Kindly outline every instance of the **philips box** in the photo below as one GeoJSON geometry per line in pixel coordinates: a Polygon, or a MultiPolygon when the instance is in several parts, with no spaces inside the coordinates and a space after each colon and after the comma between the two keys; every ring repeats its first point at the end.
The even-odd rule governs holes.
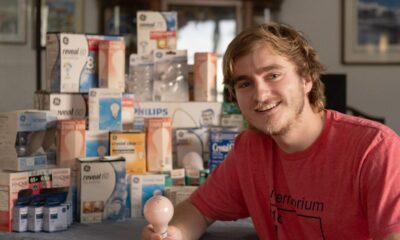
{"type": "Polygon", "coordinates": [[[130,197],[131,201],[130,203],[131,213],[131,217],[135,218],[136,217],[143,217],[143,208],[146,201],[151,197],[158,194],[162,196],[164,191],[165,185],[165,174],[151,174],[139,175],[133,174],[129,175],[128,179],[130,187],[130,197]]]}
{"type": "Polygon", "coordinates": [[[0,227],[0,231],[11,231],[13,219],[12,210],[17,199],[33,195],[40,194],[40,190],[54,187],[70,187],[70,168],[53,168],[51,169],[43,169],[31,171],[19,172],[10,172],[6,171],[0,172],[0,204],[0,227]]]}
{"type": "Polygon", "coordinates": [[[190,128],[199,127],[216,126],[220,124],[220,118],[222,111],[222,104],[218,102],[142,102],[135,105],[135,119],[137,115],[144,118],[153,117],[172,117],[172,128],[190,128]]]}
{"type": "Polygon", "coordinates": [[[78,197],[79,219],[80,223],[99,223],[105,221],[112,221],[123,220],[125,217],[125,207],[127,194],[126,185],[125,162],[124,158],[118,157],[105,157],[103,158],[82,158],[78,159],[79,164],[78,173],[78,197]]]}

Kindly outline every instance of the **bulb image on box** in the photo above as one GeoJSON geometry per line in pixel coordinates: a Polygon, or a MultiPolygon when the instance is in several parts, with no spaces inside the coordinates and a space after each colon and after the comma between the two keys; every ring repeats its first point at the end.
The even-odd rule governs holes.
{"type": "Polygon", "coordinates": [[[99,146],[97,149],[97,151],[98,155],[102,157],[105,156],[105,155],[107,151],[106,147],[104,146],[99,146]]]}
{"type": "Polygon", "coordinates": [[[159,159],[163,167],[165,162],[162,160],[165,159],[168,155],[170,153],[168,153],[170,142],[170,135],[169,131],[165,128],[158,128],[153,132],[152,139],[152,140],[157,152],[157,156],[161,157],[161,159],[159,159]]]}
{"type": "Polygon", "coordinates": [[[74,130],[70,131],[66,134],[64,139],[65,143],[65,146],[67,150],[67,152],[71,158],[79,157],[83,154],[81,154],[82,146],[84,146],[84,142],[83,137],[81,132],[77,130],[74,130]]]}
{"type": "Polygon", "coordinates": [[[185,169],[192,169],[203,170],[204,168],[203,164],[203,160],[201,156],[196,152],[191,151],[193,152],[189,152],[183,157],[182,164],[185,169]]]}
{"type": "Polygon", "coordinates": [[[146,219],[153,227],[155,232],[161,234],[162,238],[167,238],[167,229],[169,221],[171,220],[174,212],[174,208],[173,205],[169,199],[160,195],[156,195],[147,200],[144,206],[144,215],[146,219]]]}
{"type": "Polygon", "coordinates": [[[120,108],[119,104],[117,103],[112,103],[110,107],[111,112],[114,119],[116,119],[118,115],[120,108]]]}

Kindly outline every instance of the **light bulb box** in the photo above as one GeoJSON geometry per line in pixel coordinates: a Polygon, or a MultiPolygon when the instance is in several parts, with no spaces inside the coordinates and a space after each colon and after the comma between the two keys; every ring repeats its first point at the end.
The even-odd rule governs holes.
{"type": "Polygon", "coordinates": [[[204,163],[208,161],[209,151],[208,144],[209,132],[209,128],[178,128],[173,132],[175,132],[176,146],[176,166],[182,168],[186,168],[186,166],[191,166],[195,165],[199,170],[200,164],[204,169],[204,163]]]}
{"type": "Polygon", "coordinates": [[[154,172],[168,171],[172,170],[173,166],[172,159],[172,135],[171,118],[167,117],[156,117],[152,118],[146,118],[145,121],[146,136],[147,158],[147,171],[154,172]]]}
{"type": "Polygon", "coordinates": [[[47,154],[51,151],[55,151],[55,128],[56,118],[50,111],[30,110],[21,110],[17,111],[0,113],[0,169],[16,171],[25,171],[47,167],[48,163],[47,154]]]}
{"type": "Polygon", "coordinates": [[[135,119],[138,116],[145,118],[154,117],[171,117],[172,121],[172,128],[189,128],[202,127],[215,126],[220,125],[220,117],[222,113],[222,103],[216,102],[142,102],[135,104],[135,119]]]}
{"type": "Polygon", "coordinates": [[[120,90],[122,93],[125,89],[125,43],[124,39],[119,40],[110,40],[99,42],[99,88],[108,88],[120,90]]]}
{"type": "Polygon", "coordinates": [[[154,195],[158,194],[163,195],[165,186],[165,174],[154,174],[148,173],[150,174],[145,174],[141,175],[137,174],[130,174],[127,179],[128,179],[129,190],[130,208],[131,218],[143,217],[143,208],[146,201],[154,195]]]}
{"type": "Polygon", "coordinates": [[[98,223],[108,221],[116,221],[125,219],[127,193],[126,184],[125,159],[121,157],[114,157],[106,156],[103,158],[79,158],[78,177],[78,203],[79,223],[98,223]]]}
{"type": "Polygon", "coordinates": [[[141,174],[146,173],[146,160],[146,136],[144,132],[136,131],[125,131],[121,132],[110,132],[109,138],[110,140],[110,156],[121,156],[125,158],[126,164],[126,173],[132,173],[141,174]]]}
{"type": "Polygon", "coordinates": [[[43,231],[48,232],[54,232],[66,230],[68,227],[68,212],[66,206],[67,205],[61,204],[63,205],[53,206],[44,206],[43,211],[43,231]]]}
{"type": "Polygon", "coordinates": [[[196,52],[194,56],[194,76],[193,83],[194,97],[194,101],[203,101],[207,102],[209,101],[213,102],[217,101],[217,89],[216,85],[217,81],[217,55],[213,52],[196,52]]]}
{"type": "Polygon", "coordinates": [[[88,118],[87,99],[87,94],[75,93],[51,93],[43,91],[39,91],[35,93],[34,105],[36,109],[52,111],[56,114],[58,120],[68,119],[83,118],[88,118]]]}
{"type": "Polygon", "coordinates": [[[175,50],[177,41],[176,37],[177,31],[177,12],[168,12],[146,11],[137,11],[137,47],[139,55],[151,55],[154,50],[161,49],[166,49],[175,50]]]}
{"type": "Polygon", "coordinates": [[[119,36],[111,36],[69,33],[48,33],[46,37],[47,38],[46,51],[46,90],[50,92],[65,92],[69,93],[80,92],[88,92],[90,88],[95,88],[99,86],[98,73],[98,48],[100,42],[108,40],[123,40],[123,38],[119,36]]]}
{"type": "Polygon", "coordinates": [[[239,131],[230,130],[212,129],[211,128],[209,135],[209,155],[210,153],[208,166],[210,173],[211,173],[213,169],[219,165],[225,158],[234,145],[234,141],[236,137],[239,133],[239,131]]]}
{"type": "Polygon", "coordinates": [[[105,130],[100,130],[96,131],[92,130],[87,130],[85,131],[86,137],[85,135],[86,149],[86,157],[101,157],[110,155],[109,135],[109,131],[105,130]]]}
{"type": "Polygon", "coordinates": [[[34,195],[40,194],[40,190],[43,189],[61,187],[70,187],[70,168],[49,168],[47,169],[41,169],[37,170],[20,172],[6,171],[0,172],[0,231],[12,231],[13,217],[12,212],[17,199],[34,195]]]}
{"type": "Polygon", "coordinates": [[[167,186],[165,189],[165,195],[173,204],[175,206],[186,199],[190,197],[190,196],[197,188],[197,186],[167,186]]]}
{"type": "Polygon", "coordinates": [[[122,92],[118,90],[105,88],[92,88],[89,92],[89,130],[113,130],[118,131],[122,130],[122,92]]]}

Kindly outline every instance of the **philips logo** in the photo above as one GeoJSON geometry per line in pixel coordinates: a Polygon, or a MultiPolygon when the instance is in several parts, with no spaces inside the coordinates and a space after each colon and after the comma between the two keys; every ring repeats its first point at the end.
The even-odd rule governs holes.
{"type": "Polygon", "coordinates": [[[168,116],[168,109],[166,108],[135,108],[135,115],[148,116],[168,116]]]}

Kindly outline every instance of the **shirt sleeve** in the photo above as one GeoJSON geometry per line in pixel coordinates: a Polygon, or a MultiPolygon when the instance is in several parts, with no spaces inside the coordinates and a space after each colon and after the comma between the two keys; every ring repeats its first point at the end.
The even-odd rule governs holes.
{"type": "Polygon", "coordinates": [[[381,136],[375,139],[376,143],[367,154],[366,160],[363,167],[360,180],[361,200],[368,218],[368,222],[371,235],[374,239],[383,239],[389,235],[397,232],[400,233],[400,141],[398,135],[394,134],[389,136],[381,136]]]}
{"type": "Polygon", "coordinates": [[[226,221],[231,220],[235,220],[249,216],[249,214],[244,200],[239,182],[238,168],[240,168],[240,163],[237,157],[238,148],[241,136],[239,135],[236,139],[234,146],[228,155],[211,173],[207,180],[192,194],[191,199],[192,204],[204,215],[209,218],[215,220],[222,220],[226,221]]]}

